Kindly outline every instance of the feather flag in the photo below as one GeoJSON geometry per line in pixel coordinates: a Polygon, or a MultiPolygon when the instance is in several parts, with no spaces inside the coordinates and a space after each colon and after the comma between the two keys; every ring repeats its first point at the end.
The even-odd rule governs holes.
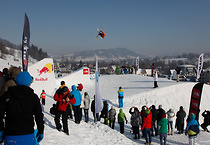
{"type": "Polygon", "coordinates": [[[139,69],[139,57],[136,58],[136,62],[137,72],[139,69]]]}
{"type": "Polygon", "coordinates": [[[22,63],[23,71],[27,71],[28,67],[28,50],[30,46],[30,30],[29,21],[27,16],[25,13],[24,27],[22,41],[22,63]]]}
{"type": "Polygon", "coordinates": [[[96,64],[95,79],[95,113],[98,113],[102,111],[103,107],[103,103],[100,91],[99,83],[98,70],[98,60],[96,56],[96,64]]]}
{"type": "Polygon", "coordinates": [[[197,83],[193,88],[192,90],[191,97],[190,105],[189,114],[193,113],[195,116],[195,118],[198,122],[200,109],[200,104],[202,92],[203,87],[204,83],[197,83]]]}
{"type": "Polygon", "coordinates": [[[203,53],[199,56],[198,63],[197,75],[197,79],[201,78],[200,77],[201,71],[202,71],[203,63],[203,53]]]}

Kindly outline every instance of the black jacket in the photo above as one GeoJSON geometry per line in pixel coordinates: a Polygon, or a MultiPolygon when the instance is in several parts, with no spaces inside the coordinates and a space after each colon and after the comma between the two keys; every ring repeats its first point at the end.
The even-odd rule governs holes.
{"type": "Polygon", "coordinates": [[[184,118],[186,117],[186,114],[184,110],[182,109],[181,109],[177,112],[176,117],[177,115],[176,124],[176,125],[181,124],[185,123],[184,122],[184,118]]]}
{"type": "Polygon", "coordinates": [[[38,97],[30,87],[28,87],[20,85],[20,86],[9,87],[8,91],[4,93],[0,100],[0,131],[4,131],[5,135],[25,135],[34,133],[34,119],[35,121],[38,129],[38,133],[43,134],[44,128],[43,114],[42,111],[39,99],[38,97]],[[6,112],[5,125],[4,127],[4,124],[3,117],[6,112]]]}
{"type": "Polygon", "coordinates": [[[202,115],[204,118],[204,125],[205,123],[207,127],[210,123],[210,111],[204,111],[202,114],[202,115]]]}
{"type": "Polygon", "coordinates": [[[108,116],[108,110],[107,105],[108,105],[106,101],[103,101],[103,109],[102,109],[100,117],[103,118],[107,118],[108,116]]]}
{"type": "Polygon", "coordinates": [[[162,118],[162,116],[165,112],[165,110],[161,108],[160,107],[157,111],[157,122],[159,122],[162,118]]]}
{"type": "Polygon", "coordinates": [[[93,113],[94,115],[95,111],[95,99],[94,99],[91,104],[91,110],[93,113]]]}
{"type": "Polygon", "coordinates": [[[157,113],[158,113],[156,108],[152,108],[151,110],[152,114],[152,122],[154,123],[156,121],[157,117],[157,113]]]}

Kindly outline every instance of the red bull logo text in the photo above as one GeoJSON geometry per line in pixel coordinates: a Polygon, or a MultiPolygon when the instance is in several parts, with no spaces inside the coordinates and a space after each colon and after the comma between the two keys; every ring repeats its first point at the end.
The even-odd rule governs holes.
{"type": "Polygon", "coordinates": [[[35,78],[35,81],[48,81],[48,78],[35,78]]]}

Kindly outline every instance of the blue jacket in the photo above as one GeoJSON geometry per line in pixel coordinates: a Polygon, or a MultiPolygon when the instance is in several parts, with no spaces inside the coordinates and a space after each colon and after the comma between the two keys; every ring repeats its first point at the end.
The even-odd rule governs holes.
{"type": "Polygon", "coordinates": [[[82,98],[81,93],[77,90],[75,85],[72,85],[72,89],[71,93],[73,94],[75,99],[76,99],[76,103],[71,105],[75,106],[79,106],[81,104],[82,98]]]}
{"type": "Polygon", "coordinates": [[[118,96],[119,98],[123,98],[124,94],[124,90],[122,89],[121,88],[118,92],[118,96]]]}
{"type": "Polygon", "coordinates": [[[199,132],[199,125],[197,121],[195,120],[195,116],[193,115],[191,115],[189,121],[187,122],[187,126],[185,130],[186,134],[187,132],[189,136],[196,136],[199,132]]]}

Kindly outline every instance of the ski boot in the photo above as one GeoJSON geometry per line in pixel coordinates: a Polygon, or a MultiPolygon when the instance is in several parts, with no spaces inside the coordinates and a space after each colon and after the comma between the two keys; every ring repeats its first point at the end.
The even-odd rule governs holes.
{"type": "Polygon", "coordinates": [[[169,129],[168,131],[168,135],[171,135],[171,133],[169,129]]]}

